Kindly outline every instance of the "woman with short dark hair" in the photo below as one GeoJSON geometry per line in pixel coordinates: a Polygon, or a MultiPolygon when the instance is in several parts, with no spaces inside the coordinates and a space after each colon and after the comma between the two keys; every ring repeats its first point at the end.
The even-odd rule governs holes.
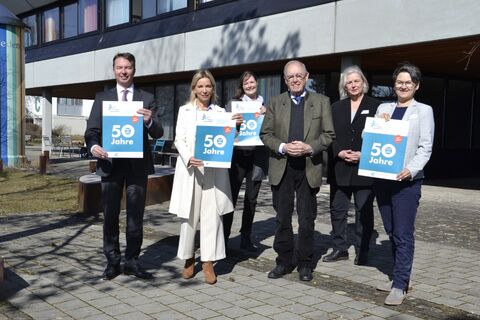
{"type": "Polygon", "coordinates": [[[414,96],[420,85],[421,73],[417,67],[409,63],[401,63],[393,73],[394,88],[397,98],[396,102],[380,104],[376,115],[383,118],[387,121],[394,119],[408,121],[409,127],[404,165],[404,169],[398,173],[396,181],[379,179],[374,179],[374,189],[385,230],[389,237],[391,242],[393,258],[393,266],[392,281],[377,287],[378,290],[390,292],[385,301],[386,305],[398,305],[402,303],[409,289],[414,255],[414,225],[421,194],[421,187],[424,177],[424,168],[431,156],[434,137],[434,120],[431,106],[415,101],[414,96]]]}

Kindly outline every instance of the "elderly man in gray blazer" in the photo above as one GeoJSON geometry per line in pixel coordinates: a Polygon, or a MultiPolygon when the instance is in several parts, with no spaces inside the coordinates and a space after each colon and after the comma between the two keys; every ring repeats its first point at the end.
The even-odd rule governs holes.
{"type": "Polygon", "coordinates": [[[323,161],[322,152],[326,150],[334,138],[334,132],[329,98],[320,94],[305,91],[309,75],[304,64],[299,61],[294,60],[288,62],[284,68],[284,79],[289,91],[270,99],[261,130],[260,136],[266,147],[270,150],[269,167],[269,180],[271,184],[273,199],[273,206],[276,212],[277,225],[273,247],[278,255],[275,268],[268,274],[268,278],[279,278],[293,270],[294,266],[298,265],[299,279],[305,281],[312,281],[312,266],[314,235],[314,224],[317,212],[317,204],[316,197],[322,181],[322,169],[323,161]],[[296,200],[299,225],[297,247],[294,251],[294,244],[292,222],[292,217],[296,195],[296,200]]]}

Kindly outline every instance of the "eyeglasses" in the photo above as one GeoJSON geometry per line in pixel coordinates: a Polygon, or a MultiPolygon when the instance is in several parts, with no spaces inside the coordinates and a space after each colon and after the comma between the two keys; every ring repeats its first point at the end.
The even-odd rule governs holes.
{"type": "Polygon", "coordinates": [[[303,80],[306,76],[306,74],[287,74],[289,75],[285,75],[286,80],[289,82],[294,81],[296,79],[303,80]]]}
{"type": "Polygon", "coordinates": [[[406,86],[408,88],[412,88],[415,84],[414,82],[410,81],[404,81],[406,82],[400,81],[395,81],[395,83],[394,84],[396,88],[400,88],[404,86],[406,86]]]}

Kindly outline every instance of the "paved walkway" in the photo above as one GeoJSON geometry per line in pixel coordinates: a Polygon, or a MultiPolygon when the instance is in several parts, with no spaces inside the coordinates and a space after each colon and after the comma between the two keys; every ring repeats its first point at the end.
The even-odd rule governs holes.
{"type": "MultiPolygon", "coordinates": [[[[274,265],[275,254],[272,248],[274,220],[269,187],[265,183],[262,189],[254,226],[254,239],[260,249],[256,255],[247,255],[239,249],[240,206],[235,217],[230,244],[230,257],[217,263],[218,281],[215,285],[204,284],[200,264],[197,258],[197,274],[193,280],[181,279],[183,263],[175,257],[179,230],[179,219],[167,213],[168,203],[147,207],[145,219],[145,236],[141,261],[155,275],[153,280],[140,280],[122,275],[111,281],[100,280],[105,262],[102,252],[102,222],[100,217],[41,212],[0,217],[0,254],[6,258],[6,280],[0,290],[0,300],[7,300],[8,304],[0,303],[0,319],[254,319],[480,319],[480,246],[479,191],[428,186],[424,186],[417,222],[417,237],[413,276],[414,290],[400,307],[388,307],[383,304],[386,294],[375,291],[376,284],[387,280],[391,267],[390,247],[377,212],[375,222],[376,234],[371,246],[369,266],[353,266],[353,259],[334,263],[325,263],[319,260],[329,249],[328,186],[323,186],[318,196],[319,212],[316,227],[315,253],[317,262],[313,282],[300,282],[296,271],[282,279],[268,279],[266,274],[274,265]]],[[[74,176],[89,168],[86,161],[72,165],[56,165],[55,174],[68,172],[74,176]]],[[[120,238],[124,250],[124,233],[120,238]]]]}

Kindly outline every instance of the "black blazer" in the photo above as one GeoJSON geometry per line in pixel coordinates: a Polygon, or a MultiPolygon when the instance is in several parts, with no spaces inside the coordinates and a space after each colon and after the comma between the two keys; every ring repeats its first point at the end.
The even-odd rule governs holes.
{"type": "MultiPolygon", "coordinates": [[[[141,158],[129,159],[132,170],[135,176],[141,176],[154,173],[154,168],[151,150],[148,135],[155,139],[163,136],[163,128],[161,124],[159,109],[155,103],[153,95],[140,89],[134,88],[133,101],[143,101],[143,107],[152,110],[152,123],[149,129],[144,125],[143,144],[144,156],[141,158]]],[[[116,87],[107,91],[97,93],[95,99],[87,124],[87,128],[85,134],[85,139],[88,150],[91,150],[93,145],[98,145],[102,146],[102,105],[103,101],[118,101],[116,87]]],[[[111,173],[113,168],[119,159],[97,159],[97,174],[101,176],[107,176],[111,173]]]]}
{"type": "Polygon", "coordinates": [[[332,104],[332,116],[336,138],[331,145],[330,160],[331,165],[330,180],[335,179],[332,182],[340,186],[369,186],[374,181],[370,178],[358,176],[358,164],[347,163],[337,156],[340,151],[350,149],[354,151],[361,151],[362,139],[361,135],[365,125],[365,121],[366,117],[374,117],[377,109],[381,101],[365,95],[364,96],[352,122],[351,121],[351,111],[350,98],[343,99],[332,104]]]}

